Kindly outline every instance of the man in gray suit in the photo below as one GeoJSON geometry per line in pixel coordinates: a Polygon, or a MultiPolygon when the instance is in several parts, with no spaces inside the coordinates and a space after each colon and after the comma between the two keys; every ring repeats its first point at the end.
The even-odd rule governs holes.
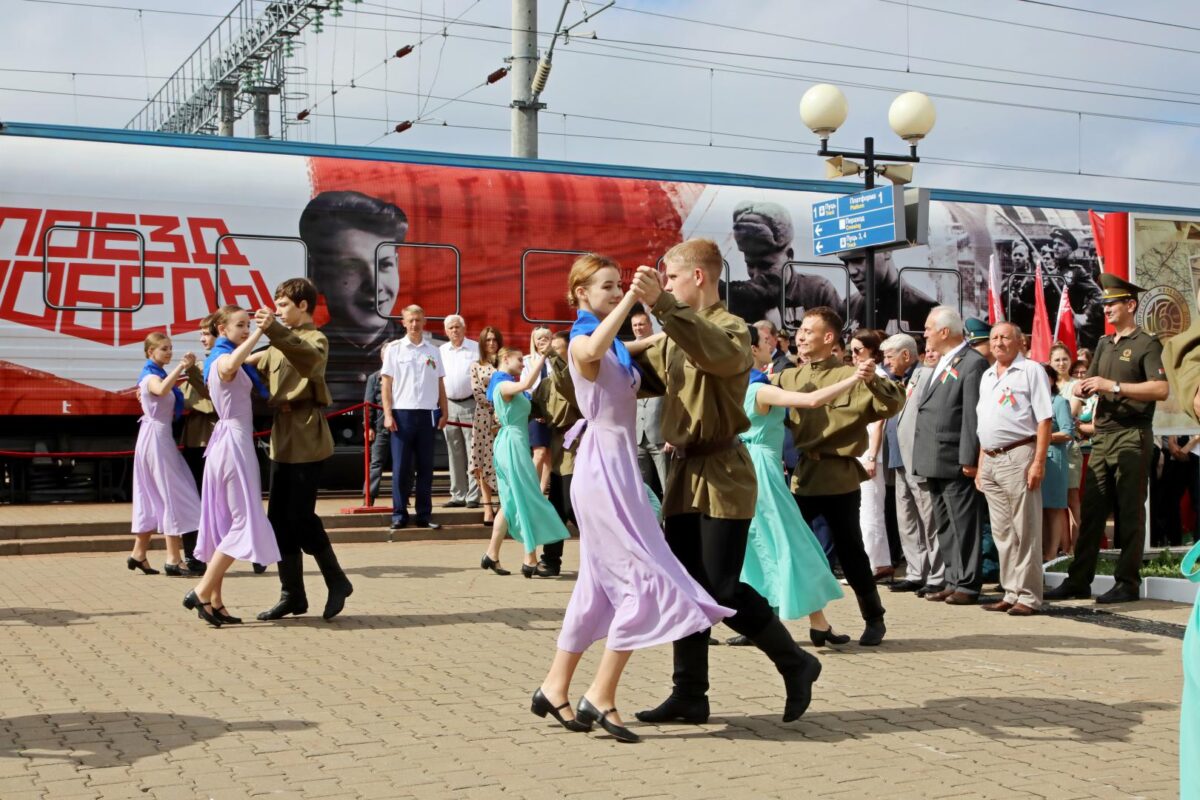
{"type": "Polygon", "coordinates": [[[941,555],[945,562],[945,587],[940,591],[927,594],[926,599],[956,605],[977,604],[982,582],[980,563],[981,535],[979,520],[981,499],[974,483],[978,458],[977,418],[976,413],[981,379],[988,366],[986,359],[968,346],[964,338],[964,322],[956,310],[948,306],[938,306],[931,311],[925,323],[926,346],[939,353],[941,357],[919,397],[917,405],[912,471],[915,476],[925,479],[933,501],[934,521],[941,555]]]}
{"type": "MultiPolygon", "coordinates": [[[[636,438],[638,449],[638,461],[643,480],[661,499],[665,492],[669,455],[662,432],[661,420],[663,397],[637,399],[636,438]]],[[[647,338],[654,333],[649,314],[639,309],[629,317],[634,336],[639,340],[647,338]]]]}
{"type": "Polygon", "coordinates": [[[890,337],[881,344],[885,365],[895,380],[905,386],[906,402],[899,414],[886,422],[887,466],[893,472],[898,529],[907,566],[906,578],[888,587],[894,592],[917,592],[920,597],[944,589],[945,567],[940,554],[933,518],[932,498],[926,483],[911,473],[917,414],[917,402],[912,399],[922,397],[933,370],[920,364],[917,344],[911,336],[901,333],[890,337]]]}

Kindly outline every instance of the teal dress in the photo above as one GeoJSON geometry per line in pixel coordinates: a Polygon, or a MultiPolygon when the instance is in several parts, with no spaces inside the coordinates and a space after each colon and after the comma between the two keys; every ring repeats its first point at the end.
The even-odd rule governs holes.
{"type": "Polygon", "coordinates": [[[777,610],[781,619],[799,619],[824,608],[830,601],[843,597],[842,589],[831,571],[826,557],[817,539],[803,518],[785,480],[783,464],[784,421],[786,409],[774,406],[765,416],[758,412],[755,399],[758,392],[765,384],[753,383],[748,386],[744,407],[752,427],[739,437],[745,442],[758,479],[758,497],[754,516],[750,527],[741,580],[755,589],[777,610]]]}
{"type": "Polygon", "coordinates": [[[529,398],[522,392],[505,401],[497,388],[494,406],[496,416],[501,425],[493,443],[493,460],[501,503],[512,538],[522,543],[526,553],[534,552],[538,547],[568,538],[569,534],[557,513],[541,490],[538,476],[533,464],[528,428],[531,405],[529,398]]]}
{"type": "MultiPolygon", "coordinates": [[[[1180,796],[1182,800],[1200,800],[1200,596],[1198,596],[1185,634],[1183,646],[1183,673],[1184,683],[1181,707],[1180,736],[1180,796]]],[[[1200,583],[1200,570],[1197,565],[1200,555],[1200,542],[1197,542],[1186,555],[1181,566],[1182,573],[1191,581],[1200,583]]]]}

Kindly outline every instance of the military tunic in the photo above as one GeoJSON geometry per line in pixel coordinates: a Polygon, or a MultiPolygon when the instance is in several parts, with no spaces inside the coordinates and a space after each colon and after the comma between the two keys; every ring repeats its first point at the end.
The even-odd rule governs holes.
{"type": "Polygon", "coordinates": [[[327,420],[321,411],[333,402],[325,378],[329,346],[326,336],[310,322],[290,329],[274,318],[263,331],[272,344],[257,366],[269,389],[269,405],[274,411],[270,447],[270,459],[280,463],[299,464],[323,461],[333,454],[333,442],[327,420]]]}
{"type": "MultiPolygon", "coordinates": [[[[1099,341],[1086,377],[1100,376],[1120,383],[1139,383],[1166,379],[1162,358],[1163,348],[1157,338],[1140,328],[1135,328],[1133,333],[1117,341],[1115,336],[1104,336],[1099,341]]],[[[1151,429],[1156,403],[1152,401],[1135,401],[1124,396],[1105,393],[1098,396],[1094,417],[1096,432],[1125,430],[1130,428],[1151,429]]]]}
{"type": "MultiPolygon", "coordinates": [[[[865,452],[868,444],[867,426],[879,420],[890,418],[898,413],[905,401],[905,389],[896,382],[877,376],[869,383],[859,383],[828,405],[817,409],[791,409],[789,423],[800,459],[793,474],[791,490],[800,496],[820,496],[844,494],[855,492],[868,476],[857,457],[865,452]]],[[[832,356],[822,361],[783,371],[773,379],[775,384],[788,391],[809,392],[835,384],[853,374],[855,369],[832,356]]]]}
{"type": "Polygon", "coordinates": [[[541,381],[531,394],[534,411],[532,415],[545,420],[550,429],[551,471],[562,476],[572,475],[574,465],[574,452],[577,442],[569,449],[564,446],[565,433],[582,417],[576,402],[573,381],[566,361],[556,355],[552,355],[546,360],[549,367],[548,376],[541,381]]]}
{"type": "Polygon", "coordinates": [[[185,408],[189,413],[184,417],[180,444],[185,448],[201,448],[205,447],[219,418],[216,413],[207,388],[204,384],[201,368],[193,366],[186,373],[187,380],[182,388],[185,408]]]}
{"type": "Polygon", "coordinates": [[[743,404],[753,362],[746,321],[728,311],[720,301],[699,312],[664,291],[651,310],[667,336],[638,355],[636,360],[643,373],[643,390],[663,393],[662,430],[664,440],[682,452],[669,472],[663,507],[664,517],[698,512],[719,519],[746,520],[753,518],[757,496],[757,481],[752,461],[737,435],[750,428],[743,404]]]}

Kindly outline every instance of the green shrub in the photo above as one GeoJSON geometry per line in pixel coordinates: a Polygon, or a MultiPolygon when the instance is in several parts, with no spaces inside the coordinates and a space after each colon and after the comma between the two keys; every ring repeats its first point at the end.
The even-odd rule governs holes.
{"type": "MultiPolygon", "coordinates": [[[[1180,570],[1183,556],[1164,549],[1153,559],[1144,563],[1140,570],[1140,577],[1183,578],[1180,570]]],[[[1115,560],[1101,557],[1097,562],[1096,575],[1113,576],[1116,564],[1115,560]]],[[[1069,558],[1057,564],[1049,571],[1056,573],[1067,573],[1074,559],[1069,558]]]]}

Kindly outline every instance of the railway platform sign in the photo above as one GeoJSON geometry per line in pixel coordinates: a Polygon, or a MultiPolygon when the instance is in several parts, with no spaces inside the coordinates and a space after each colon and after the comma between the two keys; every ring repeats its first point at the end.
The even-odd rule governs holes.
{"type": "Polygon", "coordinates": [[[885,185],[854,194],[821,201],[812,205],[812,235],[814,256],[826,256],[873,247],[885,247],[905,241],[905,211],[904,192],[896,190],[893,185],[885,185]]]}

